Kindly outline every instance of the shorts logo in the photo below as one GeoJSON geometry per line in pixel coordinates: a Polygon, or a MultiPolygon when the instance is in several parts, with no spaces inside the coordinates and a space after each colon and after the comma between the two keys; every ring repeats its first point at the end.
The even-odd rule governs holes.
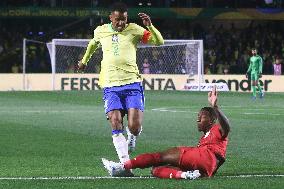
{"type": "Polygon", "coordinates": [[[104,108],[107,109],[108,109],[108,100],[105,100],[104,108]]]}

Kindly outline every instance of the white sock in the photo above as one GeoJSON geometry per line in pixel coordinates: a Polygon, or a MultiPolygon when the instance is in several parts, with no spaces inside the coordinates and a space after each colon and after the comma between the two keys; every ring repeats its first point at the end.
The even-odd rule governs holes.
{"type": "Polygon", "coordinates": [[[126,140],[123,134],[121,133],[117,134],[112,135],[113,141],[114,146],[118,155],[120,162],[123,163],[129,160],[128,147],[127,141],[126,140]]]}

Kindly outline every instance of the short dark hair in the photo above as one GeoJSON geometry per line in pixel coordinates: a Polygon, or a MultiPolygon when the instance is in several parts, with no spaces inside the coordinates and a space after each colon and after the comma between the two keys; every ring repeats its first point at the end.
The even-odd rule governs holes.
{"type": "Polygon", "coordinates": [[[201,107],[201,111],[205,111],[209,113],[210,119],[211,117],[212,122],[215,122],[217,118],[217,116],[215,110],[211,107],[203,107],[202,109],[201,107]]]}
{"type": "Polygon", "coordinates": [[[128,11],[127,5],[125,3],[121,2],[117,2],[113,4],[112,4],[110,8],[111,12],[117,11],[123,13],[128,11]]]}

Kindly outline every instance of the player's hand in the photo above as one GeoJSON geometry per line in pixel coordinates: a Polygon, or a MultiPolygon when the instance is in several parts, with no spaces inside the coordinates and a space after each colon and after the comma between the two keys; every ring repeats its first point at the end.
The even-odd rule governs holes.
{"type": "Polygon", "coordinates": [[[144,25],[146,26],[150,26],[152,24],[151,21],[150,17],[148,15],[144,13],[138,13],[138,15],[142,20],[144,25]]]}
{"type": "Polygon", "coordinates": [[[262,74],[260,72],[259,77],[260,78],[262,78],[262,74]]]}
{"type": "Polygon", "coordinates": [[[213,107],[217,107],[217,99],[218,95],[217,91],[216,86],[214,86],[211,92],[208,93],[208,100],[209,104],[213,107]]]}
{"type": "Polygon", "coordinates": [[[80,60],[77,65],[77,73],[83,73],[85,69],[86,65],[85,66],[82,62],[82,60],[80,60]]]}

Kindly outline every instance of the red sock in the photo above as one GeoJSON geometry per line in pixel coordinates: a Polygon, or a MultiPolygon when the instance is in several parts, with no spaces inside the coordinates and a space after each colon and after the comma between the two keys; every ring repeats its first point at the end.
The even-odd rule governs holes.
{"type": "Polygon", "coordinates": [[[152,167],[152,166],[156,166],[160,165],[161,161],[160,154],[158,153],[154,153],[150,154],[143,154],[139,155],[136,157],[132,159],[125,162],[124,165],[125,169],[145,168],[152,167]]]}
{"type": "Polygon", "coordinates": [[[175,168],[167,166],[161,166],[157,167],[154,167],[152,170],[152,175],[159,178],[170,178],[181,179],[181,175],[182,171],[178,168],[175,168]]]}

